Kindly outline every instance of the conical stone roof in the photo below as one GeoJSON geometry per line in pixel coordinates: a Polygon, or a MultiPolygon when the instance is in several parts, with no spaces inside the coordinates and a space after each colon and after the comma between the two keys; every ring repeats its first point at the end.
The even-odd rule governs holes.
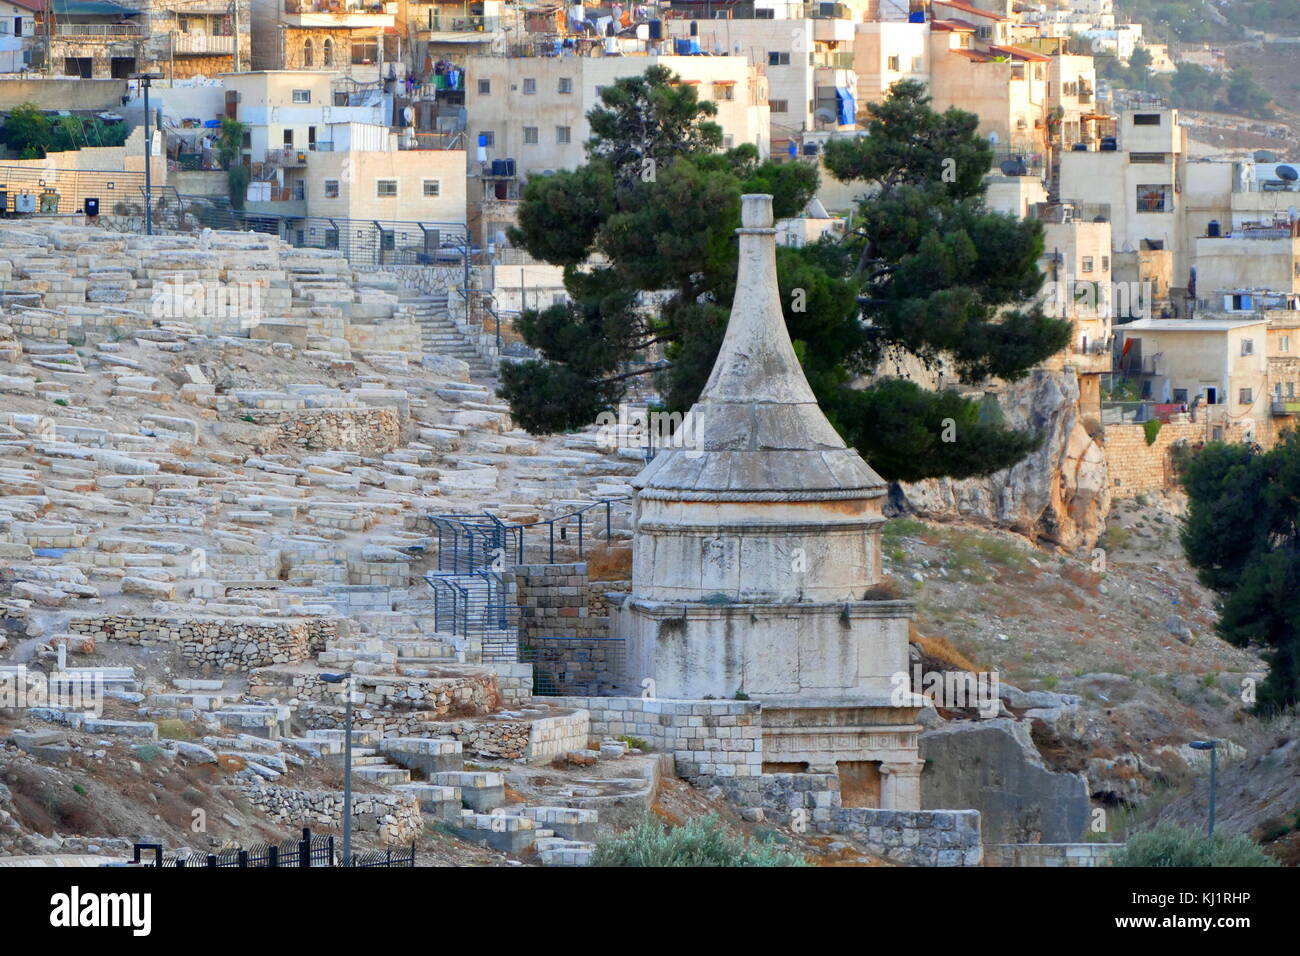
{"type": "Polygon", "coordinates": [[[725,338],[705,389],[682,423],[685,436],[679,447],[664,447],[633,482],[641,497],[668,500],[813,500],[878,497],[887,486],[854,449],[847,447],[820,409],[795,354],[783,318],[776,269],[776,246],[771,195],[743,195],[737,289],[725,338]]]}

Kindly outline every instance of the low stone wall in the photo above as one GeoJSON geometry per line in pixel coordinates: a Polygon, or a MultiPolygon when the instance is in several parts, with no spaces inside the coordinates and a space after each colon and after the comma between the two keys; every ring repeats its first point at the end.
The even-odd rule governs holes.
{"type": "Polygon", "coordinates": [[[491,668],[496,671],[498,688],[503,708],[513,708],[528,703],[533,694],[533,669],[530,663],[494,663],[491,668]]]}
{"type": "Polygon", "coordinates": [[[371,456],[386,454],[397,447],[401,439],[400,413],[389,407],[352,408],[271,411],[251,409],[239,410],[239,417],[251,419],[254,424],[275,428],[278,433],[272,443],[297,447],[307,450],[334,450],[349,451],[371,456]]]}
{"type": "MultiPolygon", "coordinates": [[[[493,712],[501,704],[495,675],[491,670],[482,669],[475,673],[445,677],[423,677],[354,673],[355,689],[363,699],[355,702],[365,707],[418,711],[435,717],[476,716],[493,712]]],[[[340,703],[344,700],[339,686],[325,683],[317,672],[302,672],[272,668],[251,673],[249,677],[249,694],[261,697],[283,697],[329,704],[340,703]]]]}
{"type": "Polygon", "coordinates": [[[343,619],[330,617],[290,619],[248,618],[217,619],[111,616],[102,618],[85,618],[68,621],[68,632],[89,636],[96,641],[115,641],[135,645],[176,647],[185,663],[193,667],[237,671],[278,664],[299,663],[324,650],[328,641],[338,638],[347,627],[343,619]]]}
{"type": "Polygon", "coordinates": [[[984,866],[1017,867],[1095,867],[1109,865],[1110,858],[1125,845],[1115,843],[1078,843],[1074,844],[989,844],[985,846],[984,866]]]}
{"type": "Polygon", "coordinates": [[[527,755],[531,758],[548,758],[588,747],[591,736],[589,711],[579,710],[572,714],[560,715],[535,720],[531,722],[527,755]]]}
{"type": "Polygon", "coordinates": [[[706,790],[716,786],[729,801],[739,807],[761,809],[768,818],[780,824],[804,828],[807,832],[854,835],[874,854],[903,865],[926,866],[979,866],[982,861],[980,814],[974,810],[939,810],[907,811],[860,807],[842,807],[838,777],[833,774],[780,773],[740,777],[705,775],[689,778],[693,786],[706,790]]]}
{"type": "MultiPolygon", "coordinates": [[[[325,826],[342,830],[343,792],[310,791],[271,786],[241,788],[242,794],[257,808],[278,824],[289,826],[325,826]]],[[[417,797],[404,794],[389,794],[353,793],[352,826],[358,832],[377,832],[381,842],[390,845],[409,844],[422,833],[423,822],[417,797]]]]}
{"type": "Polygon", "coordinates": [[[688,779],[699,776],[748,777],[760,775],[762,762],[761,706],[758,702],[719,700],[674,700],[627,697],[545,697],[547,703],[587,710],[590,716],[590,734],[594,737],[633,737],[646,742],[652,750],[673,753],[677,774],[688,779]]]}

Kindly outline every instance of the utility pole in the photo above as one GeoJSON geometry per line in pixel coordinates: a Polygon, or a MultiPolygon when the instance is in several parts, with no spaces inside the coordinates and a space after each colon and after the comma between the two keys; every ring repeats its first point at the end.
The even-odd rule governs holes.
{"type": "Polygon", "coordinates": [[[149,92],[153,79],[163,79],[162,73],[132,73],[128,78],[140,81],[144,94],[144,129],[145,151],[145,223],[146,235],[153,235],[152,220],[151,164],[152,154],[152,138],[150,130],[150,113],[149,92]]]}
{"type": "Polygon", "coordinates": [[[232,14],[233,47],[232,68],[232,72],[237,73],[241,71],[240,48],[240,0],[232,0],[231,4],[232,14]]]}

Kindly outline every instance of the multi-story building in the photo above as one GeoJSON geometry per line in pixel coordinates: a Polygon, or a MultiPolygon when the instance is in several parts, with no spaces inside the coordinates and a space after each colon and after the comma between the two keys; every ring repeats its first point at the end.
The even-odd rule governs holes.
{"type": "Polygon", "coordinates": [[[52,23],[45,24],[46,8],[39,9],[33,35],[26,37],[31,65],[55,74],[86,78],[126,78],[137,72],[157,72],[172,80],[199,75],[210,76],[248,66],[250,59],[250,0],[52,0],[48,8],[52,23]]]}
{"type": "Polygon", "coordinates": [[[397,2],[391,0],[252,0],[254,42],[251,66],[259,70],[304,69],[325,69],[341,73],[361,82],[374,82],[391,74],[404,79],[406,72],[406,60],[399,49],[401,38],[395,31],[397,2]],[[393,41],[390,48],[386,36],[393,41]]]}
{"type": "Polygon", "coordinates": [[[1182,283],[1190,275],[1181,199],[1186,151],[1186,131],[1178,125],[1178,110],[1163,108],[1122,111],[1114,140],[1102,139],[1098,149],[1072,149],[1060,155],[1060,196],[1110,205],[1114,250],[1129,253],[1140,249],[1169,250],[1173,253],[1173,274],[1182,283]]]}
{"type": "Polygon", "coordinates": [[[600,91],[622,77],[639,75],[652,66],[665,66],[695,88],[701,100],[712,100],[718,108],[715,120],[723,130],[724,148],[751,142],[764,157],[769,152],[766,78],[740,56],[703,57],[687,56],[555,57],[469,56],[468,60],[466,104],[469,132],[483,143],[486,160],[513,159],[519,174],[573,168],[585,162],[585,144],[591,133],[586,114],[601,104],[600,91]]]}

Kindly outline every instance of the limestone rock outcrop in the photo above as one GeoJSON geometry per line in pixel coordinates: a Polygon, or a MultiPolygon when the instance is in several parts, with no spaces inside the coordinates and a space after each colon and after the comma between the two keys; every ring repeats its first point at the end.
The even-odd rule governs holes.
{"type": "Polygon", "coordinates": [[[1083,425],[1077,377],[1070,371],[1035,370],[1022,382],[1009,384],[998,395],[1007,426],[1035,431],[1045,437],[1041,447],[1015,466],[983,479],[931,479],[913,483],[895,483],[891,488],[890,506],[896,513],[915,514],[926,518],[972,520],[1007,529],[1073,549],[1091,549],[1103,529],[1111,498],[1105,454],[1083,425]]]}

